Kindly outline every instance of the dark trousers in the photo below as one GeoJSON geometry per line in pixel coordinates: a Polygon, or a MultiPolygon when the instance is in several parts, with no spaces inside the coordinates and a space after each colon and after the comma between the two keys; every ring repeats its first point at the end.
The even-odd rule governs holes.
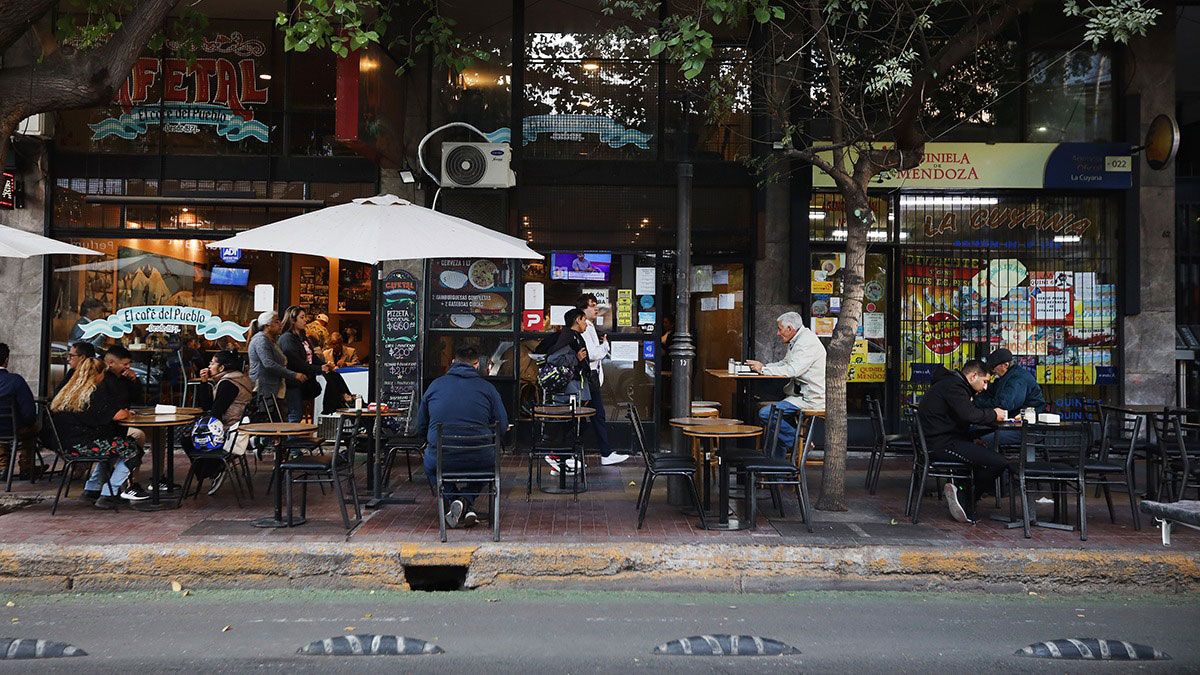
{"type": "Polygon", "coordinates": [[[994,451],[988,446],[981,445],[972,440],[959,439],[950,441],[939,450],[930,450],[932,460],[951,461],[960,461],[971,465],[973,469],[973,478],[975,489],[971,499],[964,506],[969,515],[973,515],[976,501],[985,493],[990,494],[994,489],[995,479],[1008,468],[1008,460],[1002,455],[994,451]]]}
{"type": "Polygon", "coordinates": [[[596,412],[589,422],[597,438],[600,451],[602,455],[607,455],[612,452],[607,425],[605,408],[603,403],[598,372],[588,369],[588,384],[591,396],[590,407],[594,408],[596,412]]]}
{"type": "Polygon", "coordinates": [[[322,414],[333,414],[337,409],[348,407],[349,403],[343,397],[350,393],[348,386],[341,374],[335,371],[324,374],[325,382],[322,404],[322,414]]]}
{"type": "MultiPolygon", "coordinates": [[[[495,451],[491,448],[482,451],[462,452],[443,457],[443,470],[448,472],[459,471],[490,471],[494,465],[495,451]]],[[[474,500],[481,494],[482,482],[456,482],[443,481],[444,492],[450,500],[461,499],[464,503],[466,510],[472,510],[474,500]]],[[[436,450],[431,447],[426,450],[423,460],[424,469],[431,486],[436,490],[436,450]]]]}

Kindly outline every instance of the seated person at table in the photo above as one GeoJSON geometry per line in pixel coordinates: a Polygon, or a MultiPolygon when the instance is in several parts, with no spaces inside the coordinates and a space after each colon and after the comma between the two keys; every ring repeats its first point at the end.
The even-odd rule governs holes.
{"type": "Polygon", "coordinates": [[[339,367],[352,366],[360,363],[360,358],[354,348],[344,344],[344,340],[339,332],[330,332],[327,342],[328,348],[323,351],[325,361],[339,367]]]}
{"type": "MultiPolygon", "coordinates": [[[[1007,349],[999,348],[985,359],[985,364],[995,379],[991,382],[986,390],[974,396],[976,406],[984,409],[995,408],[1005,409],[1010,418],[1020,414],[1027,408],[1032,407],[1038,414],[1046,410],[1046,402],[1040,387],[1032,373],[1024,367],[1014,364],[1012,353],[1007,349]]],[[[1014,446],[1020,444],[1020,431],[1015,429],[1002,429],[980,439],[986,443],[992,444],[997,436],[1001,445],[1014,446]]]]}
{"type": "MultiPolygon", "coordinates": [[[[18,461],[19,473],[24,477],[31,477],[35,474],[44,473],[45,467],[34,467],[34,452],[37,434],[37,416],[33,394],[24,378],[7,370],[10,352],[8,344],[0,343],[0,401],[4,402],[3,408],[10,408],[12,415],[0,417],[0,437],[16,438],[18,448],[18,461]]],[[[6,442],[0,445],[0,478],[6,477],[9,469],[10,448],[6,442]]]]}
{"type": "Polygon", "coordinates": [[[199,380],[211,386],[197,388],[197,405],[222,422],[227,430],[233,425],[241,421],[245,410],[253,395],[253,387],[249,378],[242,370],[243,364],[241,356],[236,351],[224,350],[213,355],[208,366],[199,372],[199,380]]]}
{"type": "Polygon", "coordinates": [[[953,483],[947,483],[944,489],[945,497],[951,515],[957,522],[975,522],[976,501],[985,493],[993,490],[995,478],[1007,468],[1007,460],[988,446],[977,441],[971,426],[993,425],[1006,419],[1007,412],[1000,408],[986,410],[976,407],[972,399],[988,387],[988,377],[983,362],[969,359],[958,372],[935,367],[932,385],[920,401],[918,413],[931,459],[945,461],[961,461],[973,466],[974,493],[967,501],[968,509],[964,509],[957,497],[957,490],[953,483]]]}
{"type": "MultiPolygon", "coordinates": [[[[436,379],[429,385],[421,399],[417,420],[418,434],[425,434],[428,443],[424,457],[424,468],[431,485],[436,484],[436,449],[438,424],[449,434],[474,435],[490,434],[498,425],[502,431],[507,429],[508,420],[505,408],[495,387],[478,374],[479,354],[473,347],[463,347],[456,350],[454,359],[447,373],[436,379]]],[[[472,506],[479,493],[469,493],[470,483],[457,485],[446,483],[446,491],[457,494],[448,507],[446,518],[450,527],[473,526],[479,519],[472,506]]],[[[478,452],[459,452],[443,457],[443,470],[492,470],[498,449],[489,447],[478,452]]]]}
{"type": "Polygon", "coordinates": [[[97,357],[97,353],[95,347],[89,342],[80,341],[71,343],[68,351],[67,358],[67,370],[62,380],[58,385],[54,393],[56,395],[66,384],[82,359],[93,359],[97,357]]]}
{"type": "Polygon", "coordinates": [[[120,489],[132,469],[141,461],[141,446],[116,423],[129,417],[129,409],[120,406],[124,396],[117,381],[108,375],[102,361],[86,358],[79,365],[65,387],[55,396],[50,406],[64,457],[72,458],[93,458],[101,460],[85,484],[84,499],[96,499],[95,504],[98,508],[109,509],[116,507],[115,489],[121,498],[139,502],[149,495],[135,485],[120,493],[120,489]]]}
{"type": "MultiPolygon", "coordinates": [[[[789,346],[783,360],[766,364],[753,360],[747,360],[746,364],[755,372],[766,375],[785,376],[789,379],[784,388],[785,399],[760,409],[759,417],[765,424],[773,408],[781,408],[786,413],[796,413],[803,410],[825,410],[825,383],[826,349],[814,332],[804,326],[802,317],[797,312],[786,312],[777,318],[777,335],[782,342],[789,346]]],[[[796,428],[789,419],[792,415],[785,415],[779,434],[779,442],[786,448],[793,447],[796,437],[796,428]]]]}

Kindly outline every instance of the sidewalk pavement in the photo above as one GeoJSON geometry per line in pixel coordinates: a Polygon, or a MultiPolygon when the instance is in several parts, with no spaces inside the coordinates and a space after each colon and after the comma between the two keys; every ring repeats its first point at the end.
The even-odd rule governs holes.
{"type": "MultiPolygon", "coordinates": [[[[407,578],[431,571],[457,573],[468,588],[489,586],[678,589],[737,591],[819,588],[960,588],[1052,589],[1120,586],[1170,592],[1200,590],[1200,532],[1177,527],[1170,548],[1162,547],[1155,521],[1143,515],[1141,532],[1133,529],[1127,496],[1115,493],[1116,523],[1110,523],[1104,499],[1089,498],[1087,542],[1073,532],[1035,528],[1030,540],[985,516],[1008,514],[985,500],[979,524],[953,523],[943,502],[931,495],[924,500],[921,522],[915,526],[903,515],[910,460],[888,460],[877,495],[867,495],[862,483],[866,461],[852,457],[848,473],[850,512],[815,511],[813,534],[801,523],[794,494],[784,493],[785,517],[763,498],[758,529],[733,532],[706,531],[666,501],[666,485],[657,485],[643,530],[637,530],[635,505],[643,469],[637,459],[604,468],[591,456],[590,489],[575,504],[570,497],[537,492],[526,502],[524,458],[510,457],[504,463],[501,542],[492,543],[490,526],[450,531],[448,544],[440,544],[431,494],[415,461],[416,481],[408,483],[402,465],[396,469],[397,495],[416,498],[415,505],[391,505],[365,512],[365,521],[347,535],[332,497],[310,489],[307,524],[291,529],[254,529],[250,521],[270,513],[273,502],[266,492],[271,463],[260,462],[254,475],[256,499],[238,509],[229,484],[214,496],[188,498],[180,509],[149,513],[123,508],[114,514],[79,499],[79,482],[53,517],[49,514],[56,484],[20,482],[0,502],[0,587],[39,590],[163,587],[173,581],[199,586],[379,587],[408,588],[407,578]]],[[[814,500],[819,492],[820,468],[808,477],[814,500]]],[[[179,455],[180,479],[189,464],[179,455]]]]}

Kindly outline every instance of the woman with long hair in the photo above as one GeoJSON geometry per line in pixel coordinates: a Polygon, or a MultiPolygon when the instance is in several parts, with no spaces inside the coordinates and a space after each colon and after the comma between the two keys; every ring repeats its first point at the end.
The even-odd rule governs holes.
{"type": "Polygon", "coordinates": [[[302,419],[306,402],[315,398],[321,392],[320,385],[314,378],[333,369],[317,355],[306,337],[307,313],[302,307],[293,305],[286,309],[283,316],[282,331],[278,341],[279,347],[285,356],[287,369],[295,373],[305,375],[308,381],[301,380],[297,381],[288,380],[285,395],[287,406],[287,422],[298,422],[302,419]]]}
{"type": "Polygon", "coordinates": [[[115,508],[117,496],[134,501],[147,498],[144,491],[131,489],[123,493],[118,492],[133,468],[140,464],[142,451],[138,444],[116,423],[131,416],[129,410],[121,407],[122,396],[114,388],[117,384],[114,378],[105,378],[106,368],[102,361],[90,358],[81,360],[68,382],[52,401],[50,407],[64,455],[69,458],[86,458],[103,460],[100,465],[107,465],[109,476],[104,480],[104,470],[93,471],[85,485],[84,497],[96,499],[95,505],[99,508],[108,509],[115,508]]]}

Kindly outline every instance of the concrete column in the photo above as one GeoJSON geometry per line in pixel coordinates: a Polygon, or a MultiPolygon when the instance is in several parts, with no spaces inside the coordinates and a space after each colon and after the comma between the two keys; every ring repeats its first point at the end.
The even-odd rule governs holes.
{"type": "MultiPolygon", "coordinates": [[[[40,366],[45,345],[42,344],[44,257],[34,257],[28,259],[0,258],[0,341],[8,344],[11,350],[9,370],[25,377],[35,394],[39,391],[40,366]]],[[[0,224],[43,235],[47,193],[46,184],[46,156],[43,143],[25,140],[18,149],[17,176],[24,184],[26,208],[13,210],[0,210],[0,224]]]]}
{"type": "MultiPolygon", "coordinates": [[[[1132,404],[1155,404],[1174,403],[1175,364],[1172,356],[1175,344],[1175,242],[1175,166],[1154,172],[1146,163],[1143,154],[1136,157],[1138,176],[1141,312],[1125,318],[1121,344],[1123,349],[1125,402],[1132,404]]],[[[1156,2],[1164,10],[1156,25],[1145,37],[1133,40],[1125,53],[1126,93],[1140,96],[1138,138],[1126,139],[1138,145],[1152,119],[1159,114],[1175,114],[1175,11],[1173,2],[1156,2]]]]}

